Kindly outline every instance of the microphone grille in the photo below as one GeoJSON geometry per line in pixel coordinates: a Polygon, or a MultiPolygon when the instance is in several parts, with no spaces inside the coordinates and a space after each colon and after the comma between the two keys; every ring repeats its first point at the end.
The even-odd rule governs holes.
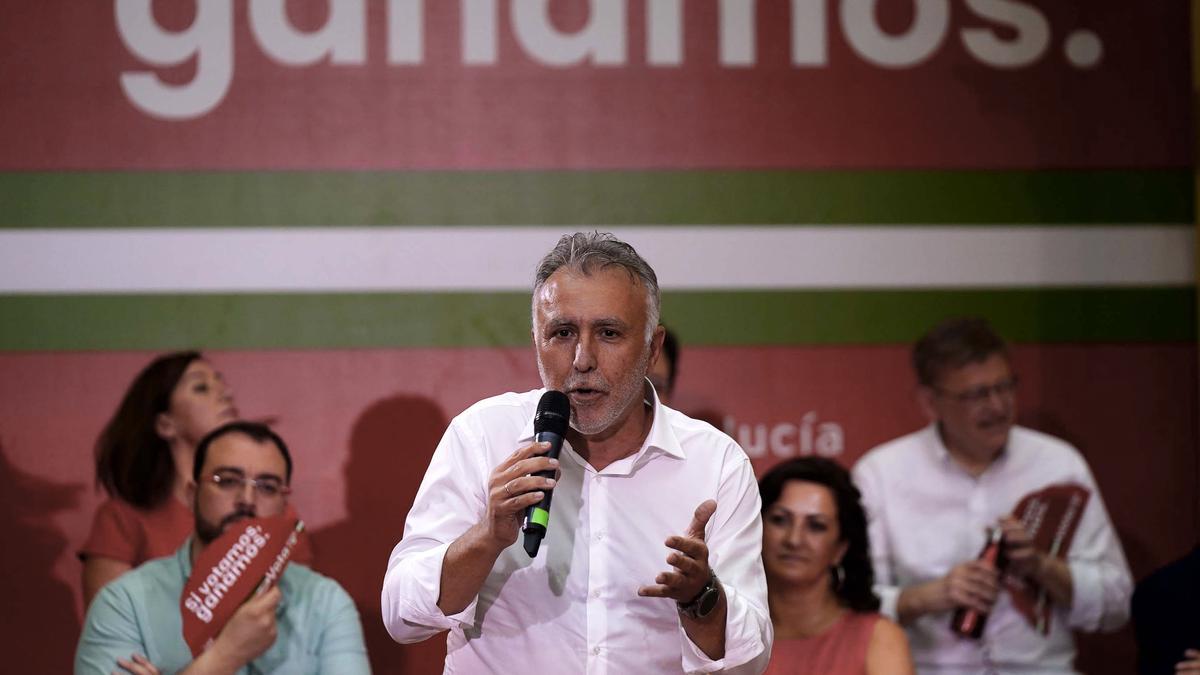
{"type": "Polygon", "coordinates": [[[569,425],[570,405],[568,397],[562,392],[554,390],[549,390],[544,393],[539,401],[534,419],[534,433],[549,432],[564,436],[569,425]]]}

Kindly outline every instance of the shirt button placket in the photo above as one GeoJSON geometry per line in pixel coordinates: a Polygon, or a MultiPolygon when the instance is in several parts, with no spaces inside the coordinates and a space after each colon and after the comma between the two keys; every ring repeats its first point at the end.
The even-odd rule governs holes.
{"type": "Polygon", "coordinates": [[[586,603],[588,624],[587,633],[589,647],[588,673],[603,674],[608,672],[608,665],[603,658],[604,648],[608,635],[608,619],[603,598],[604,589],[609,585],[607,521],[609,505],[600,475],[589,472],[586,484],[588,507],[588,519],[593,533],[589,545],[589,579],[586,603]]]}

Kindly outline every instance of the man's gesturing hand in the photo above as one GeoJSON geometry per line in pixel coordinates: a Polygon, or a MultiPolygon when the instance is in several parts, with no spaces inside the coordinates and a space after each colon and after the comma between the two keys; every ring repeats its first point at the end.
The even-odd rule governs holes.
{"type": "Polygon", "coordinates": [[[698,506],[691,522],[683,536],[671,536],[665,542],[666,546],[674,550],[665,559],[672,569],[660,573],[655,579],[655,585],[641,587],[638,591],[639,596],[671,598],[680,603],[686,603],[694,599],[711,579],[711,572],[708,561],[708,550],[705,540],[705,526],[717,508],[715,500],[707,500],[698,506]]]}
{"type": "Polygon", "coordinates": [[[544,495],[542,491],[554,488],[555,479],[530,475],[538,472],[557,470],[558,460],[540,456],[549,450],[550,444],[545,442],[531,444],[518,450],[494,468],[490,476],[487,512],[484,522],[489,537],[497,547],[503,549],[515,542],[525,509],[540,502],[544,495]]]}

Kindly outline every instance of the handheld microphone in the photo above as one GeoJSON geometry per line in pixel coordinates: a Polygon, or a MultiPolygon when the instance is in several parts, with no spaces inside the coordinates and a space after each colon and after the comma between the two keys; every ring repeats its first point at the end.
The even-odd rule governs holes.
{"type": "MultiPolygon", "coordinates": [[[[560,391],[550,390],[543,394],[538,404],[534,419],[534,442],[550,442],[550,447],[544,456],[558,459],[569,423],[570,405],[568,397],[560,391]]],[[[544,496],[540,503],[527,507],[522,524],[524,535],[523,547],[531,558],[535,557],[547,530],[552,497],[552,489],[544,490],[544,496]]],[[[554,470],[549,470],[536,473],[539,477],[554,478],[554,470]]]]}

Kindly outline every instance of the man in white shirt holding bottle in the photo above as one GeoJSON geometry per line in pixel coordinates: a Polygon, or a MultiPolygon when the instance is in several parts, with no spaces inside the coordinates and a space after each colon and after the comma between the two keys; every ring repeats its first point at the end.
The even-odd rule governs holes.
{"type": "Polygon", "coordinates": [[[565,235],[539,265],[534,281],[532,337],[543,387],[565,393],[570,402],[570,424],[559,460],[544,457],[547,445],[535,443],[532,419],[543,390],[503,394],[474,404],[452,421],[433,457],[390,560],[382,592],[383,620],[394,640],[413,643],[448,629],[446,672],[574,672],[603,673],[762,672],[769,657],[772,637],[761,557],[761,522],[756,480],[747,456],[729,437],[660,403],[645,374],[660,355],[664,329],[658,324],[660,295],[655,273],[633,248],[605,233],[565,235]],[[547,536],[532,559],[517,542],[523,512],[553,488],[547,536]],[[557,481],[532,474],[558,470],[557,481]]]}
{"type": "Polygon", "coordinates": [[[950,319],[931,329],[915,346],[912,359],[919,383],[918,399],[931,425],[871,450],[856,464],[853,474],[870,517],[870,539],[882,612],[906,626],[918,672],[925,674],[1001,673],[1072,674],[1075,650],[1071,631],[1112,631],[1126,623],[1132,582],[1129,569],[1091,472],[1077,450],[1064,441],[1014,424],[1016,382],[1005,343],[982,318],[950,319]],[[1010,515],[1020,499],[1032,491],[1058,483],[1075,483],[1091,492],[1065,560],[1034,548],[1022,524],[1010,515]],[[1006,573],[1043,588],[1053,608],[1048,635],[1040,634],[1016,609],[996,567],[976,559],[990,526],[1002,529],[1008,561],[1006,573]],[[953,613],[963,607],[989,615],[981,639],[962,638],[950,629],[953,613]]]}

